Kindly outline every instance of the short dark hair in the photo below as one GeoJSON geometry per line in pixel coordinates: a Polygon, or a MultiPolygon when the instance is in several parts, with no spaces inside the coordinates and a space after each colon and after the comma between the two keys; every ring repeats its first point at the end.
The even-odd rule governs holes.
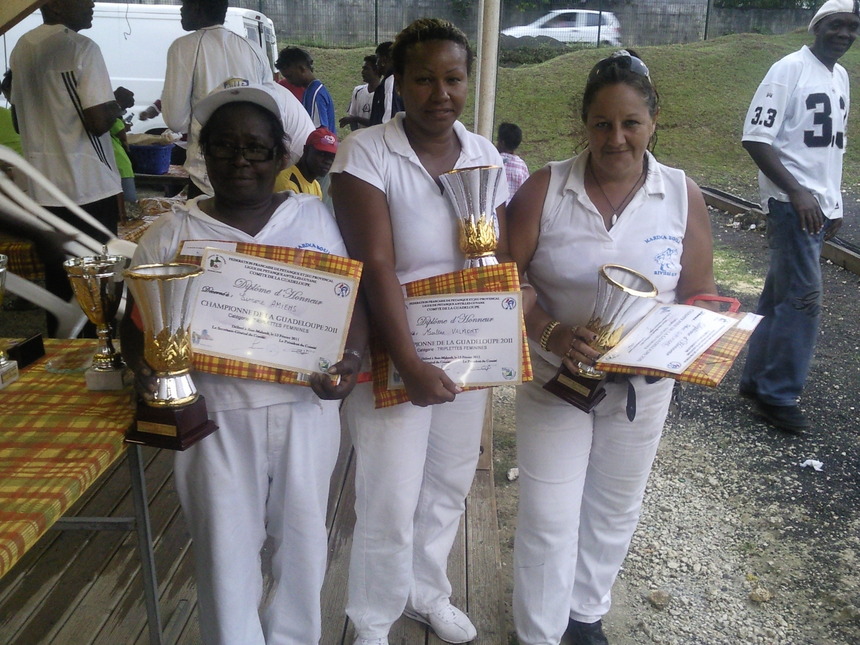
{"type": "Polygon", "coordinates": [[[391,56],[394,70],[400,75],[404,72],[409,48],[420,42],[435,41],[451,41],[463,48],[466,53],[467,73],[471,74],[472,63],[474,55],[464,32],[448,21],[435,18],[421,18],[413,22],[399,33],[392,47],[391,56]]]}
{"type": "Polygon", "coordinates": [[[393,41],[385,41],[378,44],[375,50],[375,54],[378,56],[390,56],[390,51],[393,45],[393,41]]]}
{"type": "Polygon", "coordinates": [[[199,8],[203,15],[215,24],[223,24],[226,18],[229,4],[229,0],[182,0],[186,4],[192,4],[199,8]]]}
{"type": "Polygon", "coordinates": [[[371,54],[364,57],[364,62],[368,63],[373,67],[375,68],[377,63],[377,57],[375,54],[371,54]]]}
{"type": "Polygon", "coordinates": [[[301,64],[306,66],[313,72],[313,59],[307,51],[298,47],[293,46],[289,46],[281,50],[275,64],[278,69],[295,64],[301,64]]]}
{"type": "Polygon", "coordinates": [[[277,157],[285,157],[288,153],[287,146],[284,140],[285,132],[281,119],[276,115],[262,106],[246,101],[233,101],[222,105],[215,110],[200,130],[198,141],[201,149],[205,152],[206,146],[212,138],[219,130],[219,119],[223,117],[225,110],[239,106],[250,106],[256,110],[265,117],[270,126],[270,132],[273,139],[277,157]]]}
{"type": "Polygon", "coordinates": [[[646,101],[651,117],[655,117],[659,109],[659,96],[650,77],[642,74],[631,68],[631,57],[637,59],[639,64],[645,64],[635,51],[629,49],[621,55],[617,53],[596,63],[589,73],[582,99],[581,116],[583,123],[587,121],[588,112],[597,92],[605,87],[618,84],[625,84],[640,93],[646,101]]]}
{"type": "Polygon", "coordinates": [[[12,73],[11,69],[7,69],[3,76],[2,80],[2,84],[0,84],[0,92],[5,95],[7,95],[11,92],[12,82],[12,73]]]}
{"type": "Polygon", "coordinates": [[[522,140],[522,129],[517,125],[512,123],[504,122],[499,125],[498,132],[498,141],[508,150],[514,151],[520,144],[522,140]]]}

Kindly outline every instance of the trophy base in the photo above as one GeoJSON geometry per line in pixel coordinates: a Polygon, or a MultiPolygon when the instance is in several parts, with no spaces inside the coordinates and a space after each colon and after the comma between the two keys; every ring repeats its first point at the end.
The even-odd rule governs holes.
{"type": "Polygon", "coordinates": [[[132,384],[134,380],[133,372],[127,368],[107,370],[97,370],[93,368],[88,368],[85,372],[85,378],[88,390],[93,391],[103,391],[120,390],[124,389],[132,384]]]}
{"type": "Polygon", "coordinates": [[[159,408],[150,406],[142,401],[138,401],[136,420],[132,427],[126,432],[125,442],[182,451],[216,430],[218,426],[208,418],[204,397],[200,396],[194,403],[178,408],[159,408]]]}
{"type": "Polygon", "coordinates": [[[544,384],[543,388],[586,413],[590,413],[594,408],[606,395],[602,379],[595,379],[575,374],[562,365],[554,377],[544,384]]]}
{"type": "Polygon", "coordinates": [[[19,375],[18,365],[16,361],[7,360],[0,364],[0,389],[4,388],[18,379],[19,375]]]}

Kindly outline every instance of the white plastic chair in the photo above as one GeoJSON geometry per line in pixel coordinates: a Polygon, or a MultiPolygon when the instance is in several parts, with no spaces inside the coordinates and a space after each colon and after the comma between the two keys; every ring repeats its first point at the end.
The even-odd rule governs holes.
{"type": "MultiPolygon", "coordinates": [[[[120,239],[89,214],[73,202],[35,168],[10,148],[0,145],[0,161],[12,166],[53,196],[82,222],[105,234],[106,242],[102,243],[38,204],[23,191],[4,173],[0,171],[0,222],[39,231],[54,240],[63,254],[69,257],[81,257],[101,254],[105,246],[109,254],[132,257],[137,244],[120,239]]],[[[8,271],[7,276],[7,290],[45,309],[57,317],[59,324],[57,336],[75,338],[87,320],[75,298],[67,302],[38,285],[8,271]]],[[[125,299],[124,297],[118,315],[122,315],[125,299]]]]}

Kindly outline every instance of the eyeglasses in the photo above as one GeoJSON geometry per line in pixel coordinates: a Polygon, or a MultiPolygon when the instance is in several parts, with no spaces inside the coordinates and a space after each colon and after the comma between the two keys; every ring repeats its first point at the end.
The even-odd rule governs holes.
{"type": "Polygon", "coordinates": [[[224,144],[215,143],[206,145],[204,154],[215,159],[224,160],[233,160],[239,152],[246,161],[253,162],[260,162],[269,161],[273,159],[275,155],[276,147],[269,148],[260,146],[251,146],[243,147],[224,144]]]}
{"type": "Polygon", "coordinates": [[[589,75],[590,79],[594,79],[610,67],[614,66],[623,69],[629,70],[635,74],[648,78],[650,82],[650,74],[648,69],[642,60],[637,57],[632,55],[626,50],[619,50],[596,64],[589,75]]]}

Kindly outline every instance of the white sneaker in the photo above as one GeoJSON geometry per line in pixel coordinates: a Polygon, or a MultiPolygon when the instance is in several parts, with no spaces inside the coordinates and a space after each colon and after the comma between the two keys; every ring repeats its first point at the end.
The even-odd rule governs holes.
{"type": "Polygon", "coordinates": [[[476,638],[477,634],[476,629],[466,614],[449,603],[425,615],[408,608],[403,612],[406,616],[430,626],[438,637],[446,642],[457,644],[470,642],[476,638]]]}
{"type": "Polygon", "coordinates": [[[387,637],[375,638],[363,638],[359,637],[354,641],[354,645],[389,645],[389,641],[387,637]]]}

